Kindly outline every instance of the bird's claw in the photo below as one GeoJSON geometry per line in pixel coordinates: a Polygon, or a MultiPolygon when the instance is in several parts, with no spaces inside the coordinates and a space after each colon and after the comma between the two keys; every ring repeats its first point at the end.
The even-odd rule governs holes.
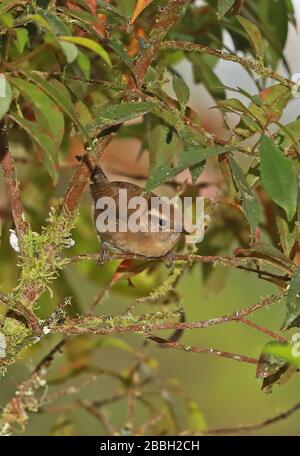
{"type": "Polygon", "coordinates": [[[97,264],[98,266],[102,266],[110,259],[110,255],[109,250],[106,244],[104,242],[101,246],[101,250],[99,254],[98,261],[97,259],[97,264]]]}
{"type": "Polygon", "coordinates": [[[168,253],[166,256],[165,260],[165,264],[167,268],[171,268],[173,265],[174,259],[174,255],[172,253],[168,253]]]}

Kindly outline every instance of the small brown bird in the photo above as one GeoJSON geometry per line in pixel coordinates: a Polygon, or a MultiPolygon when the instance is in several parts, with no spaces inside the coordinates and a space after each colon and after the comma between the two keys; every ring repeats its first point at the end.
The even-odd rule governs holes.
{"type": "Polygon", "coordinates": [[[186,233],[184,229],[180,232],[174,230],[174,208],[170,206],[170,218],[161,212],[161,208],[155,213],[150,206],[152,196],[158,198],[153,192],[144,192],[143,188],[131,183],[117,181],[113,182],[109,181],[102,169],[99,165],[94,165],[86,154],[76,158],[80,161],[83,161],[88,168],[91,176],[90,189],[94,204],[93,212],[96,228],[101,241],[101,249],[99,261],[102,264],[109,259],[109,248],[113,248],[119,251],[144,257],[166,257],[169,264],[172,259],[172,251],[181,238],[183,233],[186,233]],[[128,221],[137,209],[127,208],[133,198],[142,196],[147,203],[146,213],[146,218],[149,222],[147,231],[132,231],[128,221]],[[101,218],[107,208],[104,209],[103,204],[99,205],[99,200],[105,201],[106,197],[111,197],[115,203],[116,211],[116,230],[110,230],[109,224],[104,223],[104,217],[101,218]],[[124,221],[124,207],[120,208],[120,193],[121,189],[125,194],[127,199],[122,201],[122,205],[126,206],[127,214],[125,224],[125,229],[121,227],[121,222],[124,221]],[[150,218],[152,223],[151,227],[155,226],[155,233],[150,226],[150,218]],[[161,229],[165,227],[169,227],[165,232],[161,229]]]}

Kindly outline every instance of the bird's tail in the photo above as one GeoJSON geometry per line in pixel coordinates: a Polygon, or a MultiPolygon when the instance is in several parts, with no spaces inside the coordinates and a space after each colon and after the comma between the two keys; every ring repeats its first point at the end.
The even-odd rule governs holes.
{"type": "Polygon", "coordinates": [[[85,154],[81,156],[76,156],[76,159],[80,162],[84,162],[87,167],[90,173],[92,182],[98,182],[98,183],[104,180],[107,180],[107,177],[100,166],[94,163],[87,154],[85,154]]]}

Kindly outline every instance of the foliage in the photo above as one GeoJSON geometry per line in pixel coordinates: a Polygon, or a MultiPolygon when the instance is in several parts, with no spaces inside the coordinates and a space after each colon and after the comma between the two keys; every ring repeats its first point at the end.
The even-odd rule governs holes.
{"type": "Polygon", "coordinates": [[[7,262],[7,272],[1,270],[0,331],[7,352],[0,362],[3,373],[20,358],[40,353],[46,342],[51,346],[59,339],[63,339],[18,388],[15,395],[4,407],[0,421],[5,435],[26,427],[30,413],[39,410],[46,414],[50,403],[65,394],[71,400],[62,410],[51,434],[75,433],[73,415],[77,408],[83,409],[100,421],[105,433],[133,434],[212,433],[197,403],[189,398],[176,383],[160,384],[157,363],[146,350],[154,343],[172,349],[220,357],[257,365],[257,376],[268,390],[297,372],[299,361],[293,354],[293,346],[282,336],[245,318],[251,314],[272,304],[287,302],[283,329],[299,328],[300,319],[299,240],[299,156],[300,120],[284,125],[281,120],[285,110],[297,92],[284,53],[289,25],[296,24],[291,0],[206,0],[202,6],[190,0],[117,1],[68,0],[3,0],[0,5],[0,156],[11,209],[6,207],[2,215],[1,257],[7,262]],[[74,159],[74,143],[98,160],[110,142],[129,138],[140,141],[141,153],[149,154],[150,170],[144,188],[149,191],[164,184],[174,195],[179,189],[173,178],[185,170],[191,178],[188,185],[179,185],[180,196],[198,195],[201,190],[203,171],[207,163],[213,163],[221,178],[219,198],[214,204],[206,203],[209,222],[203,242],[190,250],[181,245],[171,270],[165,269],[161,260],[136,258],[115,253],[112,260],[100,270],[93,264],[98,254],[89,254],[97,245],[87,206],[80,199],[88,183],[86,168],[74,159]],[[182,276],[201,268],[204,286],[218,288],[218,273],[223,282],[228,267],[242,269],[279,288],[278,295],[265,297],[257,304],[220,318],[193,322],[186,321],[184,301],[177,288],[182,276]],[[188,331],[230,322],[251,326],[269,338],[259,359],[220,350],[179,343],[188,331]],[[190,88],[176,65],[184,61],[191,63],[194,82],[203,84],[222,116],[224,134],[220,137],[207,131],[202,118],[190,106],[190,88]],[[225,87],[214,70],[221,59],[242,65],[252,78],[257,89],[254,95],[238,87],[225,87]],[[97,380],[101,374],[118,382],[118,394],[100,400],[71,399],[85,386],[97,380]],[[122,350],[130,359],[127,370],[101,368],[93,358],[97,350],[122,350]],[[133,302],[125,311],[112,315],[97,312],[98,307],[114,291],[126,293],[133,302]],[[103,407],[124,399],[128,400],[128,417],[121,430],[107,419],[103,407]],[[65,370],[48,370],[55,353],[64,348],[65,370]],[[186,424],[177,420],[173,396],[185,402],[186,424]],[[145,408],[149,417],[141,424],[133,424],[136,404],[145,408]],[[10,248],[7,235],[12,227],[16,230],[18,257],[10,248]],[[144,343],[142,347],[126,342],[122,334],[137,334],[144,343]],[[99,283],[103,286],[96,300],[86,296],[83,285],[98,291],[99,283]],[[225,31],[230,35],[236,51],[229,52],[224,41],[225,31]],[[171,336],[158,337],[154,332],[173,329],[171,336]],[[288,77],[276,72],[280,61],[284,64],[288,77]],[[236,115],[237,124],[229,126],[229,114],[236,115]],[[155,389],[155,405],[147,396],[155,389]],[[69,168],[76,168],[69,183],[69,168]],[[14,172],[17,166],[20,184],[14,172]]]}

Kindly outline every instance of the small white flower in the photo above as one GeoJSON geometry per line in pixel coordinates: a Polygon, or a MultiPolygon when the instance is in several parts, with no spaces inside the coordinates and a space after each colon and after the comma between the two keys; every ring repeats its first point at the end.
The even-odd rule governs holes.
{"type": "Polygon", "coordinates": [[[51,331],[51,329],[49,327],[45,326],[43,328],[43,333],[46,335],[50,333],[51,331]]]}
{"type": "Polygon", "coordinates": [[[9,241],[11,246],[16,252],[20,252],[19,241],[15,230],[11,229],[8,231],[10,232],[9,241]]]}

